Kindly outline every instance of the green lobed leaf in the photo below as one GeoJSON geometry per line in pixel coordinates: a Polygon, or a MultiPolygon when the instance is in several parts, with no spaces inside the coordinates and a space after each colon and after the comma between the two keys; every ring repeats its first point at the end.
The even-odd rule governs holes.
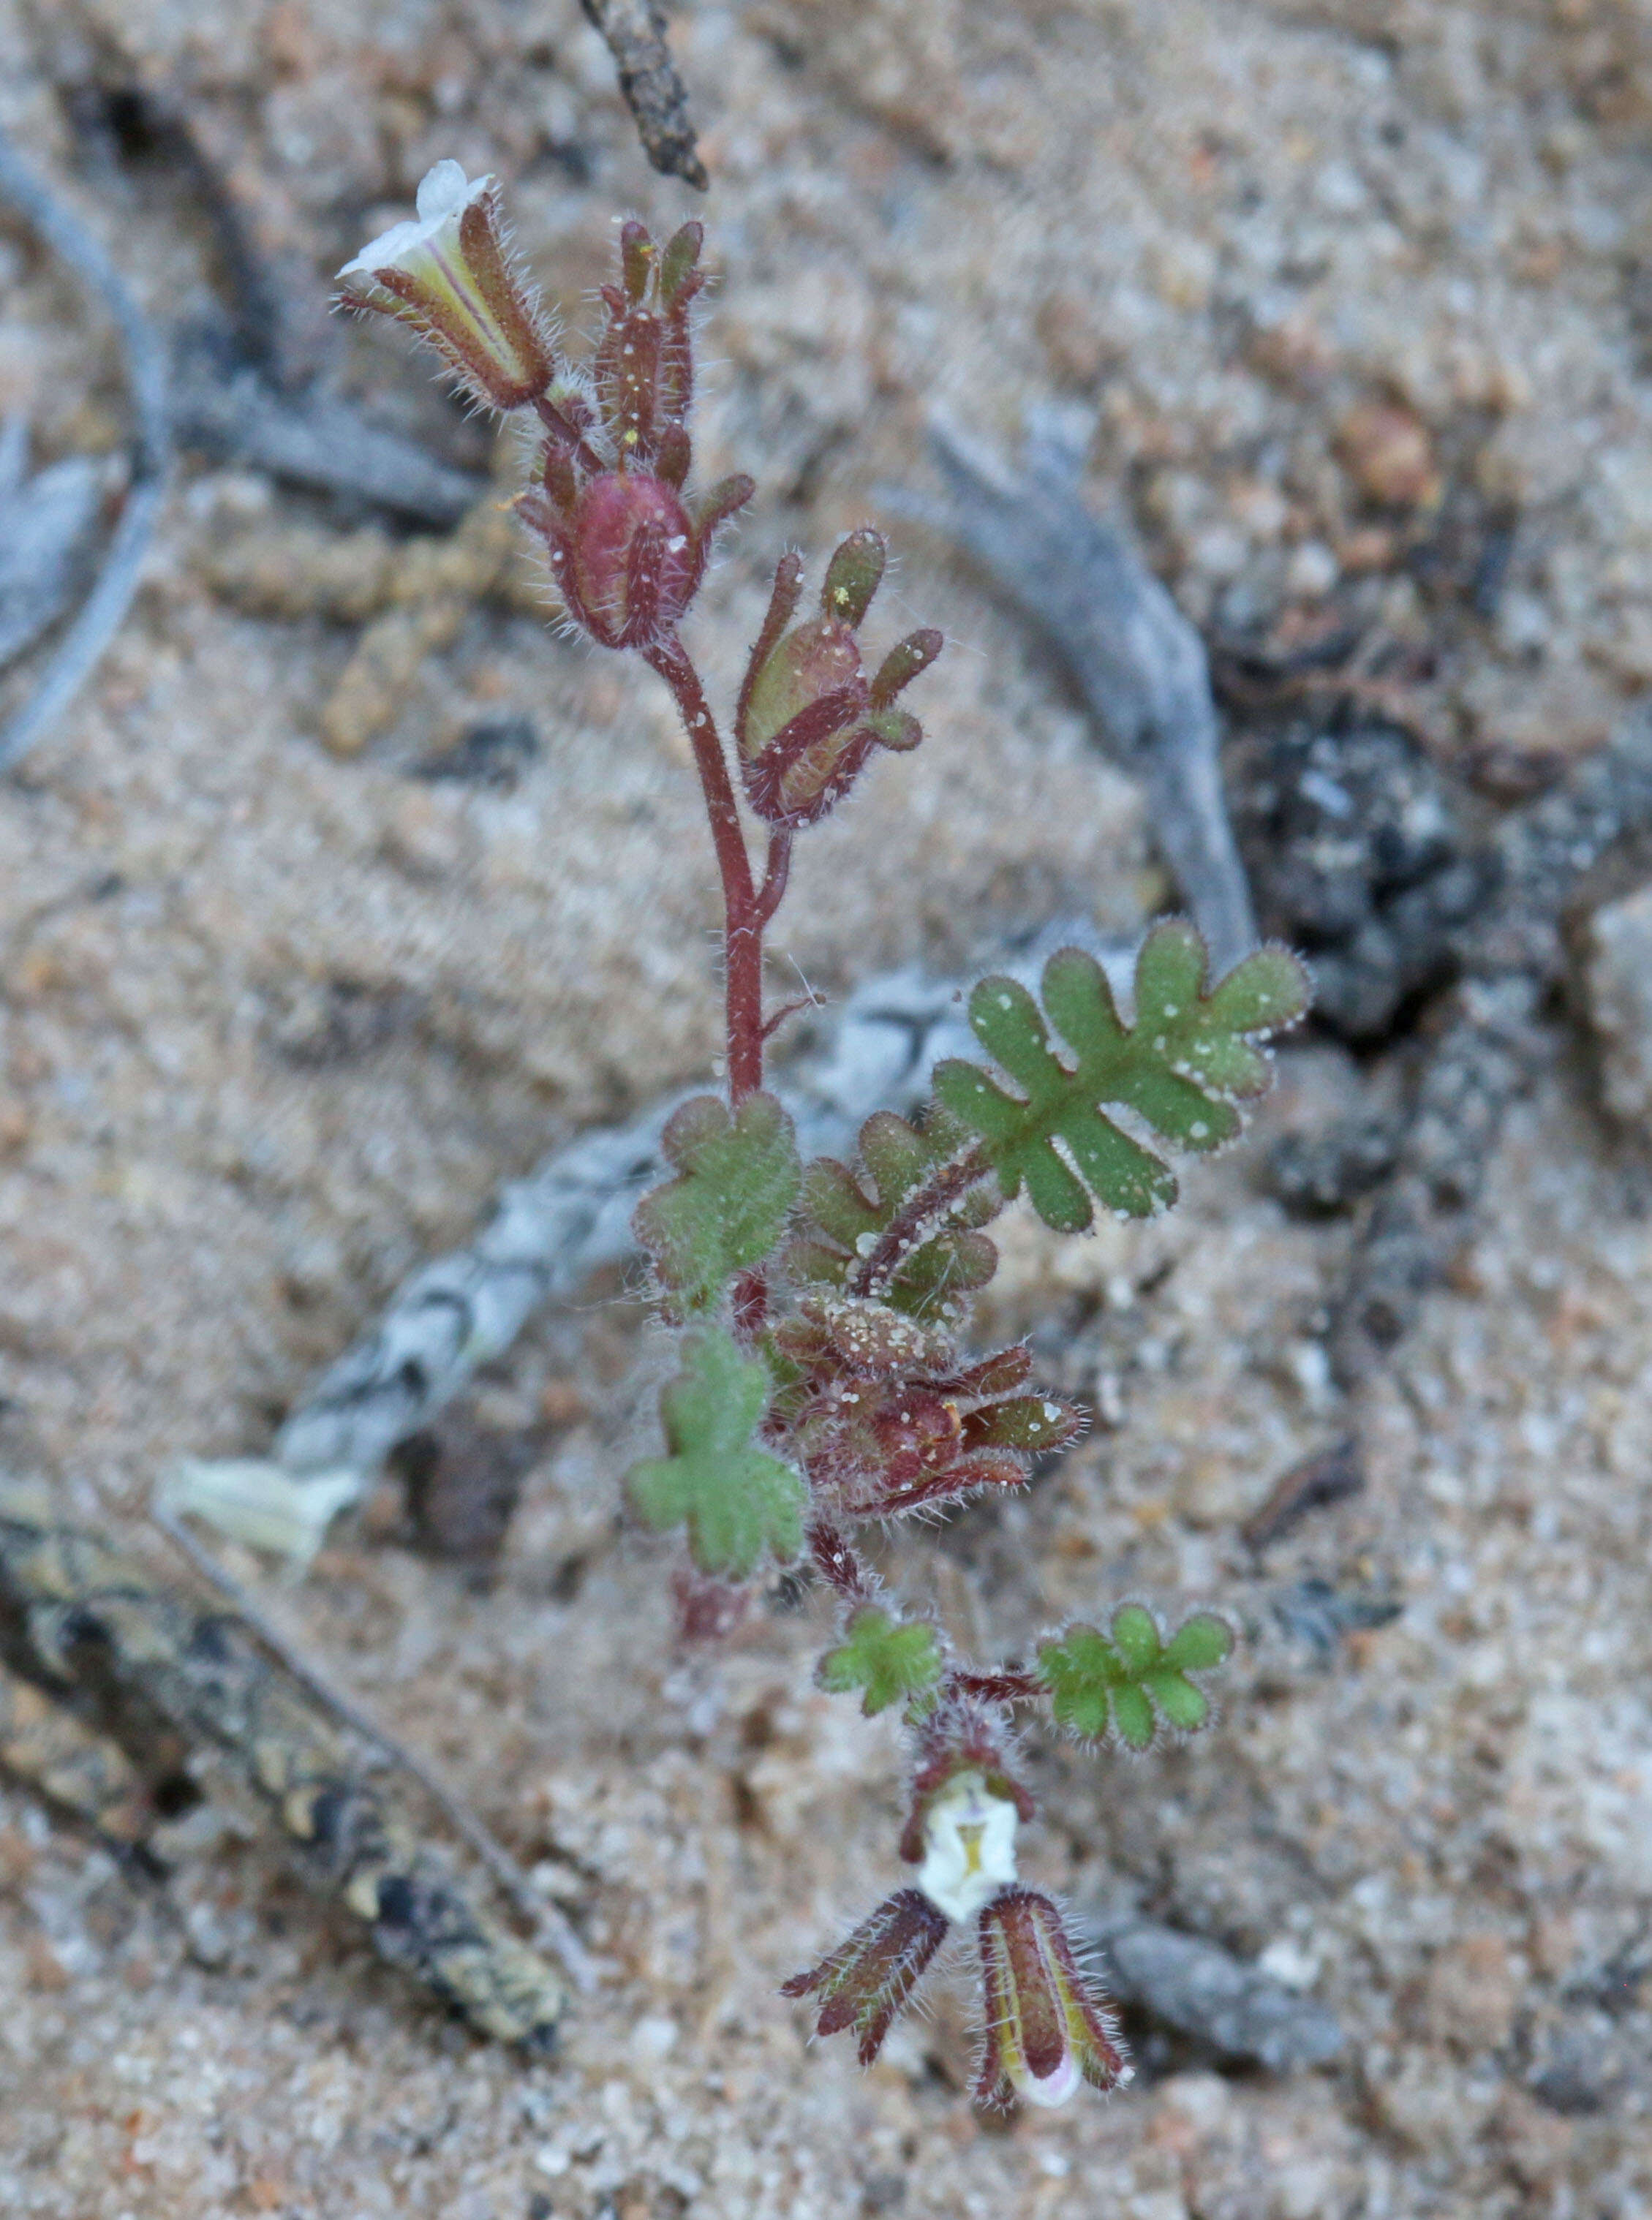
{"type": "Polygon", "coordinates": [[[940,1648],[934,1628],[925,1621],[900,1623],[878,1606],[868,1606],[857,1612],[850,1621],[845,1643],[823,1658],[817,1674],[820,1687],[832,1693],[863,1690],[863,1712],[870,1718],[895,1703],[924,1694],[938,1682],[942,1671],[940,1648]]]}
{"type": "Polygon", "coordinates": [[[1158,1721],[1180,1732],[1194,1732],[1208,1722],[1210,1700],[1189,1674],[1216,1668],[1231,1653],[1233,1636],[1225,1622],[1210,1613],[1194,1614],[1165,1643],[1153,1615],[1139,1605],[1125,1605],[1114,1613],[1108,1635],[1086,1624],[1075,1625],[1038,1650],[1038,1675],[1050,1693],[1055,1721],[1081,1740],[1099,1741],[1110,1736],[1134,1751],[1146,1750],[1154,1739],[1158,1721]]]}
{"type": "Polygon", "coordinates": [[[775,1096],[761,1091],[748,1096],[732,1115],[719,1096],[695,1096],[678,1107],[664,1131],[663,1151],[678,1175],[644,1197],[633,1220],[639,1243],[652,1259],[665,1294],[665,1308],[678,1321],[713,1308],[731,1281],[769,1258],[779,1244],[800,1188],[801,1172],[790,1119],[775,1096]]]}
{"type": "MultiPolygon", "coordinates": [[[[803,1232],[788,1248],[784,1265],[795,1281],[843,1288],[857,1260],[865,1256],[910,1196],[964,1144],[968,1138],[951,1119],[940,1114],[920,1130],[894,1113],[877,1113],[863,1126],[859,1138],[860,1176],[833,1159],[816,1159],[804,1173],[802,1192],[803,1232]]],[[[930,1313],[950,1296],[983,1286],[995,1269],[997,1250],[977,1228],[1001,1207],[988,1183],[978,1186],[962,1203],[947,1225],[907,1254],[878,1299],[904,1313],[930,1313]]]]}
{"type": "Polygon", "coordinates": [[[805,1485],[796,1471],[754,1445],[753,1437],[767,1412],[770,1393],[770,1369],[760,1358],[747,1358],[724,1329],[708,1325],[685,1342],[681,1374],[661,1392],[660,1406],[668,1455],[638,1463],[627,1476],[627,1491],[639,1517],[658,1531],[685,1524],[693,1561],[703,1574],[739,1579],[749,1575],[766,1550],[782,1564],[795,1560],[802,1548],[805,1485]]]}
{"type": "Polygon", "coordinates": [[[1240,1130],[1235,1101],[1261,1094],[1269,1083],[1269,1064],[1252,1040],[1300,1019],[1308,1002],[1307,975],[1295,957],[1277,947],[1258,951],[1207,992],[1205,946],[1192,926],[1175,920],[1155,927],[1138,953],[1134,982],[1135,1023],[1123,1025],[1101,965],[1082,950],[1064,949],[1050,958],[1041,980],[1043,1007],[1017,981],[998,976],[980,981],[969,1000],[969,1022],[982,1046],[1021,1092],[1012,1095],[981,1067],[954,1058],[937,1067],[936,1097],[950,1114],[981,1138],[1008,1200],[1025,1188],[1036,1211],[1056,1231],[1081,1232],[1091,1225],[1095,1201],[1128,1217],[1147,1217],[1175,1200],[1177,1182],[1169,1167],[1105,1113],[1107,1106],[1128,1107],[1169,1144],[1200,1152],[1217,1148],[1240,1130]],[[1072,1060],[1070,1069],[1050,1039],[1052,1025],[1072,1060]]]}

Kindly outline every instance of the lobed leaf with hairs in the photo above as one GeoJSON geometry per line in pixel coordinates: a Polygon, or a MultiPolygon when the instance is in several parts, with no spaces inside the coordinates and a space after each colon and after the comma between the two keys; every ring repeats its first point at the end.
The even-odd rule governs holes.
{"type": "Polygon", "coordinates": [[[1210,990],[1204,945],[1192,926],[1176,920],[1156,926],[1139,951],[1134,978],[1135,1023],[1121,1022],[1105,972],[1091,955],[1073,948],[1057,952],[1041,978],[1042,1005],[1013,978],[985,978],[970,995],[969,1022],[982,1046],[1021,1092],[1012,1095],[977,1065],[951,1058],[936,1068],[934,1091],[947,1113],[978,1136],[1007,1200],[1025,1188],[1035,1210],[1054,1231],[1078,1232],[1092,1225],[1095,1201],[1126,1217],[1148,1217],[1175,1201],[1177,1181],[1165,1163],[1122,1130],[1104,1106],[1128,1108],[1169,1143],[1194,1151],[1213,1151],[1240,1131],[1237,1101],[1262,1094],[1269,1082],[1269,1063],[1254,1042],[1300,1019],[1310,998],[1306,970],[1288,951],[1269,946],[1248,957],[1210,990]],[[1073,1058],[1064,1063],[1050,1043],[1052,1026],[1073,1058]]]}
{"type": "Polygon", "coordinates": [[[1190,1675],[1216,1668],[1232,1650],[1232,1632],[1225,1621],[1211,1613],[1194,1614],[1166,1643],[1151,1612],[1140,1605],[1128,1604],[1114,1613],[1108,1635],[1090,1625],[1076,1624],[1038,1650],[1037,1676],[1050,1693],[1055,1722],[1082,1741],[1113,1738],[1139,1753],[1154,1741],[1159,1721],[1179,1732],[1196,1731],[1209,1721],[1210,1700],[1190,1675]]]}
{"type": "Polygon", "coordinates": [[[732,1114],[720,1097],[695,1096],[677,1108],[664,1131],[662,1148],[677,1175],[644,1197],[633,1221],[638,1239],[655,1263],[667,1313],[677,1322],[712,1309],[732,1280],[765,1260],[779,1244],[800,1187],[801,1168],[790,1119],[773,1094],[760,1091],[747,1097],[732,1114]]]}
{"type": "Polygon", "coordinates": [[[844,1643],[823,1657],[817,1675],[821,1687],[832,1693],[863,1692],[862,1710],[870,1718],[895,1704],[926,1694],[939,1682],[943,1668],[938,1640],[934,1628],[925,1621],[901,1623],[878,1606],[868,1605],[853,1613],[844,1643]]]}
{"type": "Polygon", "coordinates": [[[626,1483],[632,1503],[644,1521],[658,1531],[685,1525],[693,1562],[702,1574],[735,1579],[748,1577],[766,1551],[783,1564],[796,1559],[802,1547],[805,1484],[794,1469],[755,1446],[753,1438],[769,1408],[771,1375],[761,1358],[747,1358],[723,1329],[708,1325],[685,1343],[681,1373],[661,1392],[661,1412],[668,1453],[633,1467],[626,1483]]]}

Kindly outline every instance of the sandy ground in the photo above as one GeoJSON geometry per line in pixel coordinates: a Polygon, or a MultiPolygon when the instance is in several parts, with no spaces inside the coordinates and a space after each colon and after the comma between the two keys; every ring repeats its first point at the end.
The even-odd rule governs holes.
{"type": "MultiPolygon", "coordinates": [[[[1505,1138],[1477,1234],[1363,1413],[1371,1487],[1254,1565],[1234,1529],[1288,1462],[1342,1427],[1313,1340],[1349,1235],[1289,1223],[1258,1192],[1250,1147],[1194,1173],[1174,1220],[1069,1247],[1013,1235],[994,1323],[1040,1332],[1052,1369],[1116,1415],[1027,1500],[900,1546],[901,1574],[983,1648],[1131,1594],[1225,1602],[1250,1628],[1213,1734],[1141,1766],[1030,1749],[1044,1815],[1028,1864],[1079,1908],[1132,1904],[1266,1961],[1337,2010],[1350,2038],[1337,2067],[1276,2082],[1162,2047],[1131,2092],[1002,2127],[972,2117],[963,1980],[863,2077],[775,1995],[777,1981],[893,1882],[901,1775],[894,1736],[812,1689],[824,1609],[774,1610],[720,1656],[673,1655],[662,1554],[616,1520],[638,1314],[609,1296],[544,1327],[484,1385],[481,1416],[502,1429],[557,1416],[491,1593],[408,1552],[389,1504],[276,1606],[343,1678],[437,1757],[527,1864],[548,1862],[611,1976],[573,2018],[559,2063],[533,2069],[444,2024],[288,1881],[262,1842],[203,1828],[165,1891],[140,1886],[17,1791],[0,1801],[0,2207],[53,2220],[838,2220],[1106,2213],[1154,2220],[1652,2212],[1649,1540],[1652,1225],[1634,1142],[1610,1138],[1560,1034],[1553,1076],[1505,1138]],[[1280,1628],[1278,1593],[1306,1578],[1395,1596],[1402,1612],[1322,1661],[1280,1628]]],[[[717,295],[701,468],[752,467],[764,490],[695,620],[708,667],[727,689],[777,549],[878,514],[880,485],[921,485],[927,407],[1006,442],[1031,406],[1086,412],[1099,498],[1124,497],[1189,612],[1219,634],[1308,634],[1337,610],[1413,652],[1408,709],[1456,761],[1589,747],[1652,675],[1650,40],[1632,6],[1054,0],[754,0],[685,7],[674,32],[703,127],[717,295]],[[1515,523],[1495,615],[1455,619],[1400,558],[1420,516],[1515,523]]],[[[496,1184],[578,1126],[704,1072],[715,1042],[712,884],[684,751],[657,692],[516,614],[478,608],[381,741],[345,762],[315,737],[349,629],[240,615],[208,589],[202,561],[226,533],[345,520],[239,471],[189,465],[129,626],[77,710],[0,797],[0,1446],[127,1532],[169,1457],[251,1450],[415,1260],[467,1233],[496,1184]],[[415,782],[408,767],[480,718],[530,715],[541,750],[513,792],[415,782]]],[[[75,88],[144,84],[184,102],[286,276],[292,337],[399,426],[476,457],[395,347],[323,324],[326,277],[445,154],[507,178],[522,250],[577,327],[622,208],[676,221],[690,196],[643,169],[602,49],[570,0],[196,6],[174,0],[0,5],[0,113],[38,161],[55,165],[169,321],[207,305],[202,238],[166,178],[72,138],[75,88]]],[[[1137,800],[1019,630],[938,545],[906,524],[885,623],[941,622],[954,640],[922,700],[929,738],[804,850],[777,964],[829,992],[897,959],[957,963],[997,930],[1075,911],[1128,930],[1159,895],[1137,800]]],[[[29,415],[40,456],[117,444],[119,385],[71,290],[10,229],[0,230],[0,406],[29,415]]],[[[1357,1100],[1360,1073],[1327,1046],[1291,1051],[1269,1132],[1357,1100]]]]}

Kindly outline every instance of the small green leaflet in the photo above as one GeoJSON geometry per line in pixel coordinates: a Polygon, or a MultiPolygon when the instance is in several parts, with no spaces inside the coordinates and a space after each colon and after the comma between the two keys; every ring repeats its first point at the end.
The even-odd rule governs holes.
{"type": "Polygon", "coordinates": [[[1239,1132],[1234,1101],[1267,1091],[1269,1064],[1252,1042],[1300,1019],[1310,997],[1306,970],[1287,950],[1269,946],[1244,961],[1207,993],[1205,946],[1193,926],[1175,920],[1156,926],[1138,952],[1134,981],[1135,1024],[1122,1025],[1102,967],[1083,951],[1063,949],[1050,959],[1041,982],[1043,1012],[1027,989],[1005,976],[982,980],[970,995],[969,1022],[982,1046],[1022,1091],[1018,1100],[976,1065],[954,1058],[936,1068],[934,1092],[946,1111],[982,1138],[1007,1198],[1013,1199],[1025,1182],[1033,1207],[1052,1229],[1076,1233],[1092,1224],[1093,1200],[1127,1217],[1146,1217],[1174,1202],[1177,1183],[1168,1166],[1104,1113],[1107,1104],[1130,1108],[1167,1141],[1192,1151],[1212,1151],[1239,1132]],[[1050,1045],[1052,1025],[1074,1059],[1070,1069],[1050,1045]]]}
{"type": "Polygon", "coordinates": [[[943,1667],[936,1631],[926,1622],[898,1623],[878,1606],[868,1606],[857,1612],[850,1621],[845,1642],[822,1659],[818,1675],[820,1687],[834,1693],[863,1689],[863,1712],[870,1718],[895,1703],[923,1694],[939,1681],[943,1667]]]}
{"type": "Polygon", "coordinates": [[[801,1552],[805,1483],[791,1468],[753,1445],[753,1436],[769,1408],[771,1375],[762,1359],[745,1357],[725,1330],[708,1325],[684,1341],[682,1372],[662,1392],[660,1405],[668,1455],[635,1465],[626,1479],[628,1495],[639,1517],[658,1531],[684,1523],[694,1562],[702,1573],[739,1579],[749,1575],[766,1550],[784,1564],[801,1552]]]}
{"type": "Polygon", "coordinates": [[[1153,1615],[1140,1605],[1126,1605],[1114,1613],[1109,1636],[1089,1625],[1077,1624],[1038,1650],[1038,1676],[1050,1692],[1055,1721],[1081,1740],[1099,1741],[1111,1735],[1134,1751],[1146,1750],[1154,1740],[1158,1719],[1176,1731],[1194,1732],[1209,1719],[1209,1699],[1188,1675],[1214,1669],[1231,1654],[1233,1637],[1225,1621],[1206,1612],[1190,1617],[1166,1644],[1153,1615]]]}
{"type": "Polygon", "coordinates": [[[677,1109],[665,1127],[662,1148],[678,1175],[645,1196],[633,1219],[637,1238],[653,1262],[664,1293],[667,1313],[677,1322],[714,1308],[726,1286],[740,1274],[764,1262],[778,1245],[800,1188],[801,1169],[790,1119],[774,1096],[762,1091],[748,1096],[732,1115],[720,1097],[694,1096],[677,1109]]]}

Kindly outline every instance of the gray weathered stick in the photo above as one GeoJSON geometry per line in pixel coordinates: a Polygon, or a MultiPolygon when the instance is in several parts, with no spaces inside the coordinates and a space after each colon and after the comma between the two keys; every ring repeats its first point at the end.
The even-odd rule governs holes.
{"type": "Polygon", "coordinates": [[[7,1666],[76,1710],[90,1726],[146,1755],[176,1737],[189,1749],[220,1750],[273,1818],[301,1872],[361,1922],[382,1956],[411,1973],[484,2033],[543,2054],[552,2044],[565,2002],[565,1986],[549,1964],[473,1905],[463,1883],[421,1840],[386,1787],[367,1779],[326,1711],[234,1612],[209,1609],[154,1581],[98,1535],[56,1522],[50,1503],[0,1481],[0,1654],[7,1666]]]}
{"type": "Polygon", "coordinates": [[[1113,1996],[1230,2058],[1251,2061],[1276,2073],[1313,2067],[1332,2061],[1346,2048],[1343,2030],[1331,2011],[1206,1939],[1138,1918],[1091,1923],[1086,1938],[1100,1946],[1106,1961],[1105,1985],[1113,1996]]]}
{"type": "Polygon", "coordinates": [[[0,773],[16,764],[59,717],[97,664],[124,619],[138,584],[141,564],[166,491],[172,459],[164,349],[104,248],[73,212],[34,176],[0,130],[0,192],[74,273],[96,306],[113,320],[119,337],[134,418],[130,483],[120,517],[105,552],[97,578],[53,653],[28,702],[0,732],[0,773]]]}
{"type": "Polygon", "coordinates": [[[176,357],[172,416],[179,440],[214,456],[245,464],[290,483],[353,496],[427,525],[449,529],[459,522],[486,489],[486,479],[435,460],[427,451],[369,421],[347,402],[312,386],[293,394],[281,393],[253,365],[221,359],[209,340],[199,335],[176,357]]]}
{"type": "Polygon", "coordinates": [[[446,1783],[428,1760],[390,1732],[319,1672],[302,1652],[277,1629],[249,1593],[173,1513],[152,1506],[152,1518],[190,1564],[233,1609],[300,1686],[365,1743],[415,1780],[459,1836],[467,1843],[523,1915],[536,1924],[581,1988],[589,1991],[595,1983],[595,1967],[565,1916],[534,1886],[526,1873],[477,1814],[446,1783]]]}
{"type": "Polygon", "coordinates": [[[938,417],[931,427],[932,446],[951,496],[947,528],[1057,650],[1125,766],[1142,779],[1148,790],[1151,829],[1220,974],[1255,948],[1257,937],[1246,876],[1230,828],[1219,762],[1219,730],[1203,643],[1120,526],[1097,521],[1079,497],[1077,459],[1049,436],[1029,440],[1018,471],[938,417]]]}
{"type": "Polygon", "coordinates": [[[100,470],[90,457],[72,456],[28,476],[23,468],[28,442],[27,427],[21,418],[9,420],[0,432],[0,670],[18,658],[64,614],[74,594],[88,539],[96,522],[99,506],[100,470]]]}

